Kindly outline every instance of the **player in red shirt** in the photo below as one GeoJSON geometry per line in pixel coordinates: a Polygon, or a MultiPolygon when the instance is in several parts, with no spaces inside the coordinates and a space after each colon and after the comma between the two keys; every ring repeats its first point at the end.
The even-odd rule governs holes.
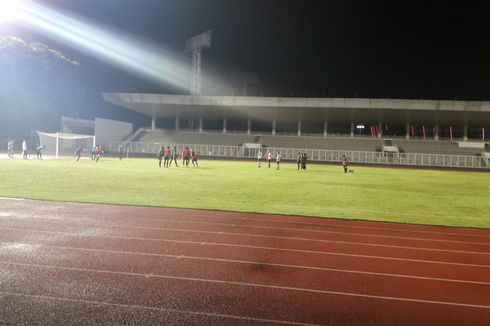
{"type": "Polygon", "coordinates": [[[164,164],[164,168],[168,168],[169,167],[170,151],[170,147],[168,146],[163,149],[164,164]]]}
{"type": "Polygon", "coordinates": [[[348,171],[349,160],[347,156],[345,155],[343,155],[342,158],[342,163],[344,171],[344,173],[347,173],[348,171]]]}
{"type": "Polygon", "coordinates": [[[183,152],[183,165],[187,166],[188,167],[190,159],[190,157],[189,148],[187,147],[186,146],[183,152]]]}
{"type": "Polygon", "coordinates": [[[104,149],[103,149],[102,145],[97,145],[96,150],[96,161],[97,163],[100,158],[100,156],[104,153],[104,149]]]}
{"type": "Polygon", "coordinates": [[[193,166],[199,167],[198,166],[197,154],[193,151],[192,152],[192,162],[193,166]]]}

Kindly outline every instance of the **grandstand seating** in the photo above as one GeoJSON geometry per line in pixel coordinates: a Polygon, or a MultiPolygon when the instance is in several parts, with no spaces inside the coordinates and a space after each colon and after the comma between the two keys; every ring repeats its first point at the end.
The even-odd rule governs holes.
{"type": "MultiPolygon", "coordinates": [[[[318,149],[352,151],[382,151],[383,140],[374,138],[325,137],[299,136],[278,136],[270,135],[227,133],[225,134],[217,132],[213,133],[207,132],[200,133],[185,131],[165,130],[161,129],[153,130],[146,129],[144,130],[139,130],[131,140],[135,142],[171,144],[196,144],[219,145],[237,146],[246,143],[261,143],[264,147],[284,148],[307,149],[318,149]]],[[[473,148],[466,148],[458,147],[457,143],[451,143],[447,141],[393,139],[392,143],[394,147],[396,145],[401,153],[423,153],[442,154],[465,155],[481,155],[481,150],[473,148]]]]}
{"type": "Polygon", "coordinates": [[[236,146],[245,143],[254,143],[254,135],[238,134],[230,134],[208,133],[206,132],[202,133],[167,130],[144,130],[134,139],[131,141],[138,142],[180,144],[197,144],[220,145],[236,146]]]}

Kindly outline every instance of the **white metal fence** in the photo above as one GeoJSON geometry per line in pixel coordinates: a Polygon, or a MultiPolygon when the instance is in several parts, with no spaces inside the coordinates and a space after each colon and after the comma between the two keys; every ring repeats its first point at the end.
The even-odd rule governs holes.
{"type": "MultiPolygon", "coordinates": [[[[414,166],[436,167],[459,168],[490,169],[490,160],[484,157],[473,155],[460,155],[438,154],[416,153],[388,153],[361,151],[348,151],[334,150],[314,149],[280,148],[269,147],[262,149],[264,155],[269,151],[274,155],[280,151],[282,160],[296,160],[299,152],[306,153],[309,161],[320,162],[340,162],[342,159],[342,155],[347,155],[352,163],[373,164],[414,166]]],[[[112,153],[118,153],[123,145],[124,147],[124,153],[130,156],[142,156],[155,157],[159,150],[163,146],[170,146],[171,150],[176,147],[180,154],[187,147],[201,157],[244,158],[256,158],[258,153],[258,149],[248,149],[241,146],[212,145],[192,144],[168,144],[136,142],[112,142],[105,147],[112,153]]]]}

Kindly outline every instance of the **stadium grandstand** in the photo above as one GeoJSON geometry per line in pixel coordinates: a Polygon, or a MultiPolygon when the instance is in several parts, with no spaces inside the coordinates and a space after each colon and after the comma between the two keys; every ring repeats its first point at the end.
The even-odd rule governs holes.
{"type": "MultiPolygon", "coordinates": [[[[228,151],[234,155],[247,153],[243,148],[291,149],[311,152],[314,160],[328,160],[328,154],[321,155],[319,151],[337,151],[329,157],[333,160],[338,160],[341,152],[348,152],[355,157],[360,157],[365,153],[375,153],[379,157],[392,157],[382,162],[388,163],[400,160],[399,164],[409,164],[410,159],[403,160],[404,154],[424,154],[433,155],[428,161],[440,166],[453,166],[453,162],[462,160],[443,156],[464,156],[464,160],[475,161],[470,166],[488,166],[488,151],[485,147],[486,134],[490,129],[490,102],[344,98],[303,98],[203,96],[115,93],[104,93],[103,97],[108,102],[141,114],[149,118],[149,126],[139,129],[121,141],[140,144],[133,151],[152,152],[162,144],[189,146],[198,149],[205,145],[238,147],[228,151]]],[[[202,153],[218,154],[216,150],[205,148],[202,153]]],[[[295,151],[291,151],[285,158],[294,159],[295,151]]],[[[416,164],[424,165],[421,159],[415,159],[416,164]]],[[[226,155],[226,148],[220,156],[226,155]]]]}

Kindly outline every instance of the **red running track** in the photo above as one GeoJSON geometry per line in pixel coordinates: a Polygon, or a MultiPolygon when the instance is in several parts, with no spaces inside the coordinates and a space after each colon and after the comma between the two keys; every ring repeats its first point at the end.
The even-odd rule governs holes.
{"type": "Polygon", "coordinates": [[[0,324],[140,325],[340,325],[477,325],[490,324],[490,230],[482,230],[325,219],[208,211],[49,202],[0,198],[0,324]]]}

